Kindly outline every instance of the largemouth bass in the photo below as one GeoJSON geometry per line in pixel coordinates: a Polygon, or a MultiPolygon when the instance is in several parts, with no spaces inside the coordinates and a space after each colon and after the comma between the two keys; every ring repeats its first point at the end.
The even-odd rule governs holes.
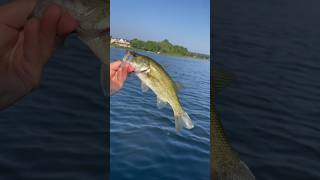
{"type": "Polygon", "coordinates": [[[170,105],[174,113],[175,127],[178,132],[184,127],[191,130],[194,126],[192,121],[187,113],[183,109],[177,95],[177,92],[179,88],[178,86],[171,78],[161,65],[154,60],[146,56],[140,55],[132,51],[128,51],[125,56],[123,60],[128,63],[129,63],[135,68],[135,72],[141,81],[141,87],[143,92],[146,92],[149,88],[156,94],[157,98],[157,104],[158,108],[161,108],[168,104],[170,105]]]}
{"type": "Polygon", "coordinates": [[[211,80],[211,105],[210,110],[211,108],[211,121],[210,125],[211,133],[210,131],[211,151],[211,180],[255,180],[254,176],[250,170],[244,162],[240,160],[238,153],[234,150],[228,141],[223,129],[222,123],[220,118],[216,111],[215,102],[215,95],[217,89],[219,90],[223,85],[229,83],[223,79],[224,75],[222,75],[216,71],[214,71],[213,76],[214,76],[211,80]]]}
{"type": "Polygon", "coordinates": [[[101,67],[101,85],[105,94],[106,94],[109,84],[106,80],[108,76],[107,69],[109,66],[109,52],[110,34],[109,29],[110,25],[109,20],[110,22],[110,0],[38,0],[38,1],[34,9],[33,14],[36,17],[41,17],[46,9],[51,5],[55,4],[59,5],[79,22],[79,26],[76,30],[80,38],[92,51],[100,60],[102,64],[101,67]]]}

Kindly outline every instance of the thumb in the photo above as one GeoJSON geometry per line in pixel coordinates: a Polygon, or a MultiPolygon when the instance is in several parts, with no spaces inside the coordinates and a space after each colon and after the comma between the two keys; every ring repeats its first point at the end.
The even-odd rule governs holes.
{"type": "Polygon", "coordinates": [[[120,66],[122,63],[123,62],[119,60],[117,61],[116,61],[110,64],[110,70],[117,71],[120,67],[120,66]]]}

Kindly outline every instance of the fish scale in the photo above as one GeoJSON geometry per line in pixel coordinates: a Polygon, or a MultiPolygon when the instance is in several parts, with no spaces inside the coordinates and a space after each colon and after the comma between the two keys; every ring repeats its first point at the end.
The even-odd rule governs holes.
{"type": "Polygon", "coordinates": [[[163,105],[168,104],[170,105],[174,113],[175,125],[177,131],[179,131],[184,127],[191,130],[194,126],[192,121],[188,115],[183,109],[177,94],[178,89],[176,84],[162,66],[154,60],[149,57],[138,54],[132,51],[128,51],[123,58],[124,62],[130,63],[134,67],[136,75],[138,76],[141,81],[142,92],[150,88],[157,96],[157,102],[158,108],[161,108],[163,105]]]}
{"type": "Polygon", "coordinates": [[[226,137],[221,120],[220,115],[216,111],[215,102],[216,90],[220,90],[221,86],[225,84],[229,84],[229,79],[223,77],[225,76],[221,74],[214,68],[215,73],[211,74],[216,77],[211,77],[211,93],[210,91],[211,108],[210,106],[211,111],[210,118],[211,116],[210,131],[211,153],[211,179],[214,180],[255,180],[255,177],[245,163],[241,161],[238,154],[232,147],[226,137]]]}

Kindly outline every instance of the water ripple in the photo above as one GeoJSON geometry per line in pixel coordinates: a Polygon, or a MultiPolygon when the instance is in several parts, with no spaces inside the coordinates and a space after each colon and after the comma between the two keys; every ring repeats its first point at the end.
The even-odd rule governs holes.
{"type": "MultiPolygon", "coordinates": [[[[173,113],[170,107],[166,107],[162,109],[158,109],[156,105],[156,96],[150,91],[142,93],[140,89],[140,80],[134,75],[129,77],[123,90],[111,98],[110,106],[111,124],[111,179],[125,180],[134,179],[147,180],[152,179],[191,180],[195,179],[204,180],[209,179],[209,148],[210,142],[209,137],[210,133],[209,118],[209,64],[205,61],[200,61],[188,60],[166,56],[161,56],[150,53],[148,55],[152,57],[164,65],[175,81],[182,83],[184,87],[179,93],[179,97],[185,110],[193,120],[195,124],[195,128],[189,131],[184,129],[181,133],[176,133],[173,120],[173,113]]],[[[125,51],[118,49],[112,49],[111,56],[115,59],[121,59],[125,51]]]]}
{"type": "Polygon", "coordinates": [[[234,6],[234,11],[220,11],[220,15],[215,19],[216,27],[214,60],[217,65],[233,73],[237,77],[230,86],[217,95],[217,107],[221,114],[226,133],[243,160],[245,160],[258,180],[281,179],[320,179],[319,169],[320,165],[320,147],[318,141],[320,137],[319,115],[320,103],[320,95],[319,91],[320,86],[319,73],[320,68],[319,57],[319,40],[317,36],[320,26],[306,17],[310,15],[311,7],[304,9],[305,14],[301,16],[282,16],[281,13],[297,12],[310,4],[298,4],[283,1],[235,2],[231,3],[226,0],[219,5],[227,7],[234,6]],[[277,8],[279,5],[287,8],[277,8]],[[251,11],[247,10],[251,7],[251,11]]]}

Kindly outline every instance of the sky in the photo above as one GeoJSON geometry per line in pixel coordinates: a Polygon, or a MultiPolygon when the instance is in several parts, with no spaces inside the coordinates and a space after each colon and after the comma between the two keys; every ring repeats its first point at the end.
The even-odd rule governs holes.
{"type": "Polygon", "coordinates": [[[168,39],[172,44],[185,46],[189,51],[207,54],[210,54],[210,0],[110,0],[110,9],[111,13],[110,20],[111,36],[113,37],[129,39],[137,38],[143,40],[162,41],[160,40],[168,39]]]}

